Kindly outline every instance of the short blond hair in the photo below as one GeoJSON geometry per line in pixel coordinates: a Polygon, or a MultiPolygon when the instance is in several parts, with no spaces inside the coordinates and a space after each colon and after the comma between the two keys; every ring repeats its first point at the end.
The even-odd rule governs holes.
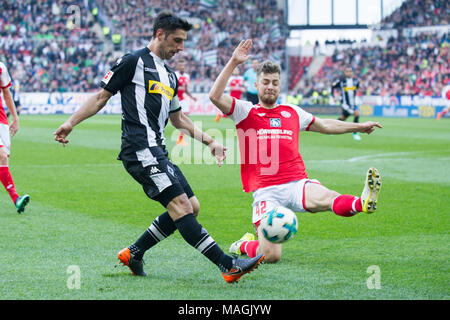
{"type": "Polygon", "coordinates": [[[272,74],[277,73],[281,75],[281,67],[277,64],[272,62],[272,61],[267,60],[259,64],[256,72],[258,77],[263,73],[268,74],[272,74]]]}

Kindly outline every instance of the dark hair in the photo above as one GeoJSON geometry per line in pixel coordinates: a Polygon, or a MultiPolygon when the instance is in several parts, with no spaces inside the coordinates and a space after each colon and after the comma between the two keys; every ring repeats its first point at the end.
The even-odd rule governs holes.
{"type": "Polygon", "coordinates": [[[177,16],[172,13],[167,11],[162,11],[164,12],[159,13],[155,20],[153,24],[153,37],[155,37],[158,29],[162,29],[167,35],[173,32],[178,29],[182,29],[186,31],[190,31],[193,26],[184,19],[177,16]]]}
{"type": "Polygon", "coordinates": [[[281,74],[281,69],[279,65],[268,60],[267,60],[258,65],[257,70],[257,75],[258,77],[261,73],[270,74],[276,73],[281,74]]]}

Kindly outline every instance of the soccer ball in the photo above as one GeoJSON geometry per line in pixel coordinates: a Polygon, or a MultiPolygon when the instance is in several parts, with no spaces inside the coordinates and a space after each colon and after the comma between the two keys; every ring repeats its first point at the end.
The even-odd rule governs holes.
{"type": "Polygon", "coordinates": [[[268,212],[264,215],[260,223],[261,230],[265,238],[271,242],[276,243],[281,243],[293,238],[296,233],[298,229],[298,221],[295,213],[291,210],[285,207],[279,206],[268,212]]]}

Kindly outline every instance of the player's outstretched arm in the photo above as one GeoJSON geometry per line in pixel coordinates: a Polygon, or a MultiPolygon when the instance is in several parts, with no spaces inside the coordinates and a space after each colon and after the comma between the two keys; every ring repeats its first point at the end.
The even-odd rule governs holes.
{"type": "Polygon", "coordinates": [[[209,96],[212,103],[225,114],[228,114],[231,110],[233,100],[231,96],[224,94],[228,81],[231,76],[233,71],[238,65],[244,63],[252,56],[248,54],[252,46],[252,41],[253,40],[249,39],[241,41],[234,51],[232,56],[224,68],[219,75],[210,91],[209,96]]]}
{"type": "Polygon", "coordinates": [[[77,124],[94,115],[100,111],[106,104],[112,95],[111,93],[103,89],[90,97],[83,105],[80,109],[79,109],[64,123],[53,133],[55,136],[55,140],[65,145],[69,142],[66,138],[77,124]]]}
{"type": "Polygon", "coordinates": [[[222,166],[223,162],[226,157],[226,153],[224,152],[228,149],[219,143],[218,143],[211,137],[206,133],[201,130],[193,123],[191,119],[187,116],[180,110],[180,111],[170,113],[169,118],[174,127],[186,133],[193,138],[201,142],[209,147],[212,155],[215,157],[218,165],[222,166]]]}
{"type": "Polygon", "coordinates": [[[375,128],[382,128],[381,124],[377,122],[370,121],[362,123],[358,123],[346,122],[333,119],[321,119],[316,116],[314,123],[310,127],[309,131],[317,132],[325,134],[340,134],[356,132],[365,133],[369,134],[375,130],[375,128]]]}

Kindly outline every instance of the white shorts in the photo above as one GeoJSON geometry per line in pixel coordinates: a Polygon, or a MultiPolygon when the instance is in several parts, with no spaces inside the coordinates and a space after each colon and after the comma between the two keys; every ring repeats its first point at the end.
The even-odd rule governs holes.
{"type": "Polygon", "coordinates": [[[304,212],[309,211],[305,207],[305,185],[308,183],[321,183],[315,179],[303,179],[298,181],[294,181],[279,185],[271,186],[259,189],[252,193],[254,200],[252,205],[253,211],[252,222],[255,226],[257,228],[263,215],[278,206],[284,206],[296,212],[304,212]]]}
{"type": "Polygon", "coordinates": [[[190,111],[190,104],[188,99],[185,98],[179,102],[183,113],[189,113],[190,111]]]}
{"type": "Polygon", "coordinates": [[[6,148],[5,149],[8,155],[10,155],[10,137],[9,126],[6,124],[0,124],[0,147],[6,148]]]}

